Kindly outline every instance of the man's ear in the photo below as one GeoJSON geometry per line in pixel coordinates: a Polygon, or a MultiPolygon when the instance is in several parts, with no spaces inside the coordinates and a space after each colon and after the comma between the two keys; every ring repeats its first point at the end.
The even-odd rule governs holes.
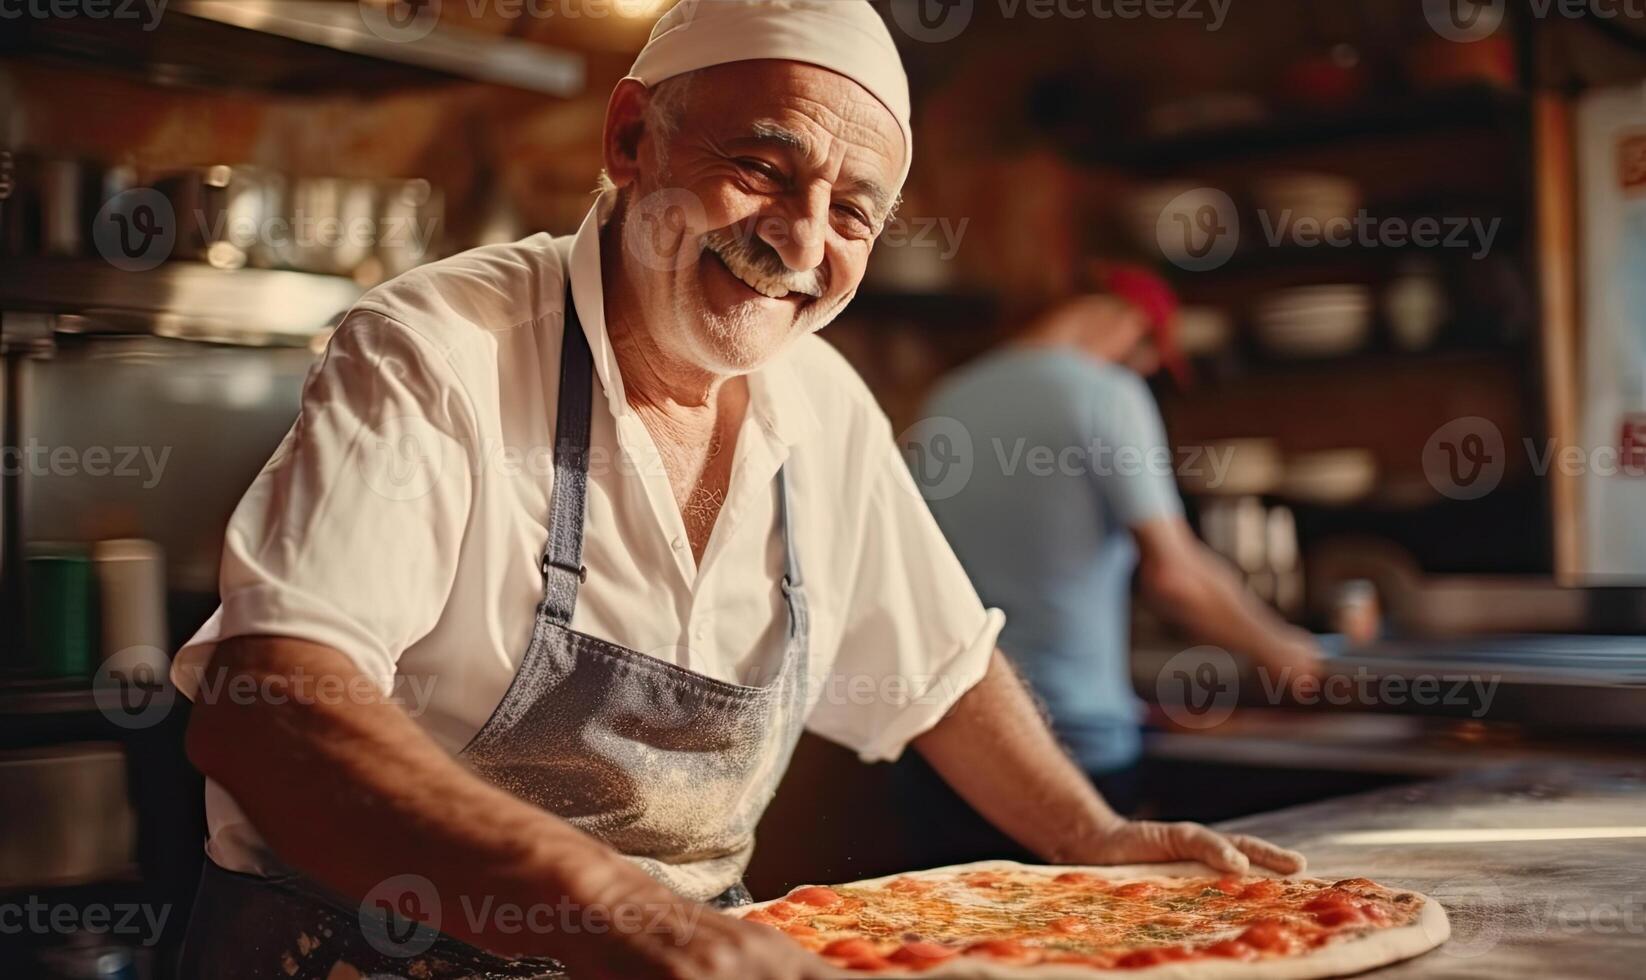
{"type": "Polygon", "coordinates": [[[651,91],[636,79],[624,78],[614,88],[608,104],[603,133],[603,162],[607,175],[616,186],[623,187],[633,182],[638,174],[640,144],[645,131],[644,115],[652,96],[651,91]]]}

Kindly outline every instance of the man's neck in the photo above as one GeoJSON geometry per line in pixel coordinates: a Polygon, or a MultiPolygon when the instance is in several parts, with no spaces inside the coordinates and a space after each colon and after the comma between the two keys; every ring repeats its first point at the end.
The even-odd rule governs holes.
{"type": "Polygon", "coordinates": [[[682,419],[707,411],[712,416],[722,389],[731,376],[713,374],[668,353],[645,327],[640,305],[626,273],[625,254],[619,241],[622,214],[614,215],[601,234],[601,265],[606,278],[603,299],[608,335],[614,351],[628,403],[638,410],[682,419]]]}

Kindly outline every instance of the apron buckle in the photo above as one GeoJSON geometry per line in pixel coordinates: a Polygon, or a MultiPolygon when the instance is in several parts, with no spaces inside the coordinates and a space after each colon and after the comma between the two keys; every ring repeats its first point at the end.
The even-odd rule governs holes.
{"type": "Polygon", "coordinates": [[[541,563],[541,571],[546,578],[552,568],[573,574],[578,577],[580,584],[586,584],[587,578],[587,569],[586,565],[573,566],[559,563],[545,555],[541,563]]]}

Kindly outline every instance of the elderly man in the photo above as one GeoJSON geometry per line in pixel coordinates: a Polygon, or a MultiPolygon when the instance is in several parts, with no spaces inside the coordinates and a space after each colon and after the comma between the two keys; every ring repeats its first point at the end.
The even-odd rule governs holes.
{"type": "Polygon", "coordinates": [[[815,334],[850,301],[911,162],[907,84],[887,30],[866,2],[686,0],[666,15],[609,104],[602,144],[608,185],[576,236],[479,249],[413,272],[368,295],[347,318],[306,388],[301,417],[235,513],[226,542],[219,611],[179,655],[172,674],[196,703],[189,754],[209,778],[210,857],[184,951],[186,976],[539,976],[563,962],[576,977],[813,977],[824,965],[776,932],[704,910],[739,902],[754,829],[804,726],[874,759],[894,759],[911,742],[982,813],[1048,861],[1096,863],[1198,858],[1224,869],[1301,867],[1298,855],[1188,825],[1129,823],[1116,816],[1065,759],[994,646],[1003,618],[982,606],[910,482],[886,420],[861,382],[815,334]]]}

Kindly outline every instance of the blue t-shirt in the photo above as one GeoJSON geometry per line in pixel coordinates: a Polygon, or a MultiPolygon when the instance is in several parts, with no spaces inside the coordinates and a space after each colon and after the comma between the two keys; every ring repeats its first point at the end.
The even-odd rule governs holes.
{"type": "Polygon", "coordinates": [[[931,486],[929,505],[983,599],[1008,614],[1001,645],[1048,708],[1057,733],[1089,773],[1104,773],[1129,766],[1141,755],[1140,706],[1132,691],[1129,664],[1129,585],[1137,557],[1129,527],[1183,511],[1173,478],[1173,460],[1158,410],[1145,383],[1135,373],[1067,348],[1014,348],[988,356],[945,381],[931,398],[924,413],[932,430],[970,437],[971,473],[961,484],[931,486]]]}

